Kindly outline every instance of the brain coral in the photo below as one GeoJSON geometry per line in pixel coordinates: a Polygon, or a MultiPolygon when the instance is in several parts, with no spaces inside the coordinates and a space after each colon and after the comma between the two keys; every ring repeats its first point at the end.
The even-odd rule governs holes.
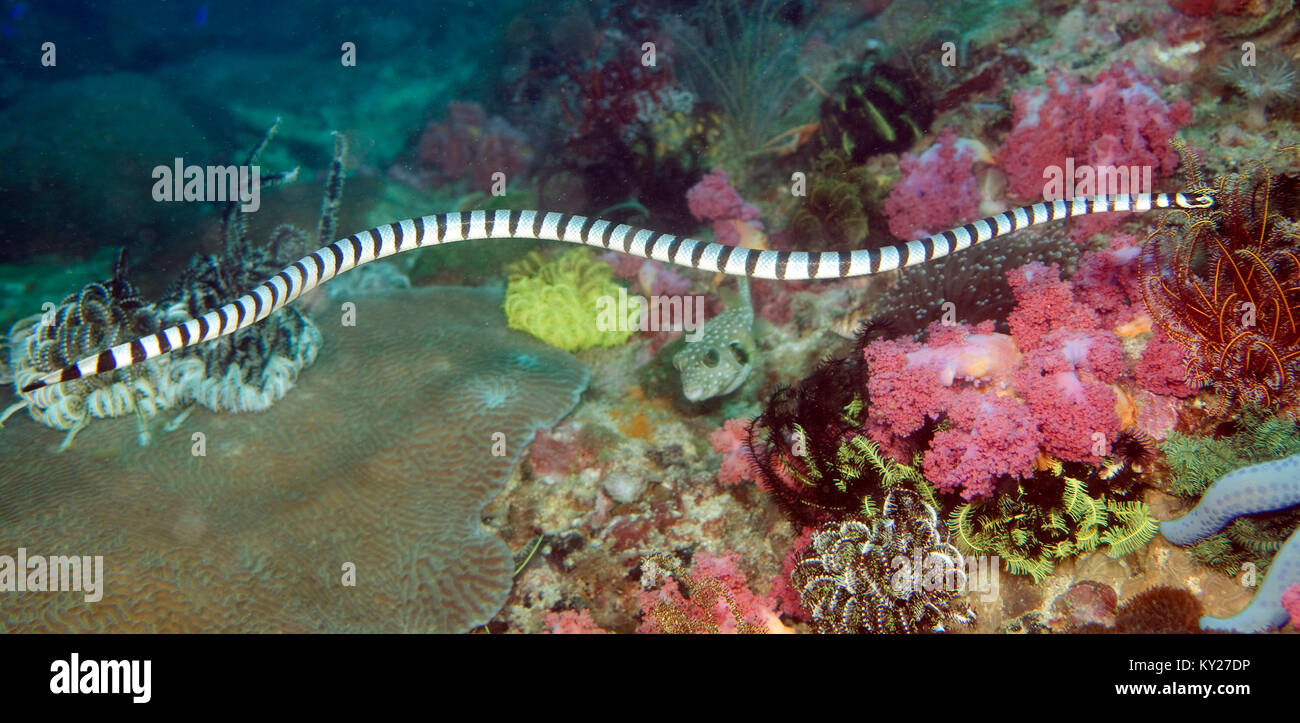
{"type": "Polygon", "coordinates": [[[0,631],[264,631],[458,632],[484,623],[497,613],[509,593],[513,563],[509,548],[480,524],[481,508],[498,493],[536,429],[552,425],[573,408],[588,380],[588,369],[568,355],[504,328],[499,293],[475,289],[427,287],[356,298],[357,324],[346,328],[328,317],[320,321],[326,345],[312,374],[301,379],[299,392],[255,417],[195,411],[178,431],[158,434],[152,447],[137,446],[133,419],[109,420],[84,431],[73,448],[53,455],[62,435],[26,419],[15,419],[0,432],[0,554],[13,556],[20,545],[33,555],[104,555],[103,601],[87,604],[79,592],[0,594],[0,631]],[[343,564],[356,564],[356,587],[341,585],[343,564]],[[205,435],[206,456],[195,456],[193,433],[205,435]]]}

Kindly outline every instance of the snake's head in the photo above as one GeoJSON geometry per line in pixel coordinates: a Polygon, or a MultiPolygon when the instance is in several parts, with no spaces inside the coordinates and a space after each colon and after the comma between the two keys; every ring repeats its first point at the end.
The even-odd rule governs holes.
{"type": "Polygon", "coordinates": [[[1179,193],[1175,194],[1175,202],[1178,208],[1190,209],[1207,208],[1214,204],[1214,189],[1208,188],[1198,188],[1186,193],[1179,193]]]}

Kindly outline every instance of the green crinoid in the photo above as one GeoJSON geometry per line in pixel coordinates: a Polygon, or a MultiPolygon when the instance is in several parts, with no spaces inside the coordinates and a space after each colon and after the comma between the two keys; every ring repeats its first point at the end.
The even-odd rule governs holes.
{"type": "MultiPolygon", "coordinates": [[[[843,500],[851,498],[860,506],[857,511],[866,516],[878,515],[878,501],[871,496],[874,489],[882,500],[892,488],[903,487],[917,493],[925,503],[937,509],[939,505],[934,488],[920,471],[920,455],[909,466],[898,462],[882,453],[877,443],[857,432],[842,434],[832,449],[811,439],[807,431],[797,422],[790,422],[793,442],[790,456],[783,455],[778,458],[784,475],[810,489],[822,488],[833,497],[843,500]],[[840,494],[830,493],[830,487],[840,494]]],[[[840,420],[847,429],[856,429],[865,420],[863,398],[855,394],[841,410],[840,420]]]]}
{"type": "Polygon", "coordinates": [[[1037,584],[1051,573],[1059,561],[1104,547],[1109,556],[1118,558],[1136,551],[1153,538],[1159,528],[1143,502],[1118,500],[1108,491],[1093,493],[1090,488],[1104,490],[1104,477],[1113,475],[1112,466],[1104,464],[1089,474],[1079,474],[1081,465],[1066,465],[1054,459],[1047,469],[1029,480],[1020,482],[1016,491],[1001,494],[993,499],[963,504],[951,513],[948,524],[954,543],[964,549],[981,554],[995,554],[1002,558],[1008,573],[1031,576],[1037,584]]]}
{"type": "Polygon", "coordinates": [[[1242,407],[1232,426],[1231,433],[1218,436],[1195,436],[1174,432],[1160,445],[1171,473],[1168,482],[1170,492],[1183,497],[1200,496],[1212,484],[1226,474],[1239,468],[1294,455],[1300,452],[1300,431],[1294,418],[1285,414],[1276,414],[1256,405],[1247,405],[1242,407]]]}

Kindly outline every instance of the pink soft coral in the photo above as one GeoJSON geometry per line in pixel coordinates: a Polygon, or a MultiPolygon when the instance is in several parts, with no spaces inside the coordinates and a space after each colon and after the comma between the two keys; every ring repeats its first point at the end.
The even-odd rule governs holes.
{"type": "Polygon", "coordinates": [[[719,168],[715,168],[687,191],[688,206],[692,214],[701,221],[711,221],[716,241],[729,245],[740,245],[740,233],[734,221],[744,222],[755,228],[763,228],[758,222],[759,212],[757,207],[744,201],[730,182],[726,172],[719,168]]]}
{"type": "Polygon", "coordinates": [[[478,103],[452,101],[448,106],[445,119],[441,122],[430,122],[420,136],[414,162],[411,166],[402,163],[394,164],[388,172],[391,178],[419,188],[429,188],[445,183],[468,182],[478,190],[487,191],[492,183],[494,173],[501,172],[510,180],[524,171],[533,154],[525,135],[499,116],[489,117],[478,103]]]}
{"type": "Polygon", "coordinates": [[[958,140],[951,129],[945,129],[937,142],[918,157],[908,153],[902,155],[898,164],[903,175],[884,202],[891,234],[900,239],[919,239],[979,216],[981,196],[978,190],[973,165],[978,157],[971,143],[958,140]]]}
{"type": "Polygon", "coordinates": [[[1039,262],[1032,262],[1009,272],[1007,278],[1017,301],[1016,307],[1008,316],[1007,321],[1011,328],[1012,335],[1023,350],[1034,350],[1047,334],[1058,329],[1095,329],[1099,320],[1093,310],[1076,302],[1071,285],[1060,278],[1059,267],[1054,264],[1047,266],[1039,262]]]}
{"type": "Polygon", "coordinates": [[[968,390],[959,390],[953,396],[946,413],[954,428],[936,432],[924,459],[924,471],[938,490],[945,492],[960,492],[967,500],[990,496],[993,492],[996,480],[1003,476],[1021,477],[1030,475],[1040,447],[1039,426],[1027,407],[1010,398],[968,390]]]}
{"type": "Polygon", "coordinates": [[[1282,606],[1290,614],[1290,623],[1293,628],[1300,629],[1300,583],[1295,583],[1285,590],[1281,598],[1282,606]]]}
{"type": "Polygon", "coordinates": [[[543,615],[543,621],[549,633],[556,634],[606,634],[610,632],[597,625],[591,617],[590,610],[584,609],[580,611],[566,610],[558,612],[548,611],[543,615]]]}
{"type": "Polygon", "coordinates": [[[895,458],[907,459],[905,439],[931,423],[945,421],[946,427],[935,432],[924,455],[924,471],[939,489],[971,499],[990,495],[998,478],[1029,476],[1040,452],[1069,460],[1097,462],[1132,419],[1121,419],[1120,402],[1125,398],[1116,385],[1132,380],[1120,338],[1102,323],[1097,314],[1080,303],[1070,283],[1060,279],[1057,268],[1032,263],[1008,273],[1017,303],[1009,318],[1012,336],[993,332],[991,321],[978,326],[932,324],[925,344],[910,340],[876,340],[867,346],[869,408],[866,432],[895,458]]]}
{"type": "Polygon", "coordinates": [[[1138,268],[1137,258],[1140,252],[1140,245],[1132,235],[1119,233],[1112,237],[1107,248],[1087,251],[1080,256],[1076,271],[1071,281],[1077,301],[1097,312],[1104,326],[1112,328],[1131,321],[1144,312],[1137,272],[1138,268]]]}
{"type": "MultiPolygon", "coordinates": [[[[780,627],[777,611],[779,607],[778,601],[768,595],[758,595],[749,588],[746,575],[739,568],[740,554],[733,552],[719,554],[703,551],[695,554],[689,574],[698,586],[710,579],[722,585],[732,596],[737,608],[735,612],[743,621],[770,631],[780,627]]],[[[716,625],[719,633],[737,633],[735,617],[726,600],[720,595],[711,611],[702,610],[684,597],[676,579],[668,579],[656,590],[648,590],[637,593],[643,617],[637,633],[658,633],[663,632],[653,611],[659,602],[667,603],[685,614],[687,618],[696,623],[716,625]]]]}
{"type": "Polygon", "coordinates": [[[1139,386],[1156,394],[1178,397],[1191,397],[1196,391],[1186,384],[1185,348],[1171,339],[1160,327],[1156,326],[1142,353],[1141,358],[1136,366],[1135,375],[1139,386]]]}
{"type": "Polygon", "coordinates": [[[718,481],[721,486],[726,487],[738,485],[754,476],[751,461],[748,456],[747,440],[748,436],[747,421],[740,419],[730,419],[725,421],[723,427],[713,431],[708,438],[714,450],[724,455],[718,475],[718,481]]]}
{"type": "Polygon", "coordinates": [[[927,343],[923,344],[910,340],[878,340],[866,346],[865,357],[870,368],[869,387],[872,417],[887,422],[896,434],[907,435],[920,429],[928,418],[937,419],[946,408],[954,380],[996,383],[1006,379],[1019,362],[1019,353],[1014,341],[1007,335],[992,333],[991,322],[974,328],[964,325],[931,325],[927,343]]]}
{"type": "MultiPolygon", "coordinates": [[[[1191,106],[1185,99],[1169,104],[1158,94],[1157,81],[1138,72],[1130,62],[1117,62],[1098,75],[1094,83],[1086,86],[1076,78],[1050,73],[1044,86],[1017,91],[1013,96],[1013,129],[995,155],[995,163],[1007,173],[1009,195],[1023,201],[1037,200],[1045,193],[1044,169],[1051,165],[1064,169],[1068,157],[1078,166],[1150,166],[1155,177],[1169,176],[1179,164],[1176,151],[1167,144],[1181,126],[1191,123],[1191,106]]],[[[1073,237],[1080,241],[1097,232],[1115,227],[1120,218],[1115,213],[1080,218],[1073,237]]]]}
{"type": "Polygon", "coordinates": [[[780,575],[774,578],[769,593],[770,597],[779,603],[779,611],[790,619],[806,621],[807,615],[802,606],[801,596],[791,583],[792,574],[799,560],[811,545],[813,535],[816,530],[815,526],[806,526],[795,540],[783,561],[780,575]]]}

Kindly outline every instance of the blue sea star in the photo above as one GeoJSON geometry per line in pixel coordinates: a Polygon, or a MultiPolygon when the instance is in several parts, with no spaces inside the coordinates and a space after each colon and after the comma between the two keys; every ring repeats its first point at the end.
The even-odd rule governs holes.
{"type": "MultiPolygon", "coordinates": [[[[1233,519],[1242,515],[1286,509],[1300,504],[1300,454],[1289,457],[1242,468],[1225,475],[1211,486],[1194,509],[1182,518],[1162,523],[1161,532],[1167,540],[1182,547],[1221,530],[1233,519]]],[[[1290,617],[1281,602],[1283,592],[1293,584],[1300,583],[1300,530],[1293,533],[1276,555],[1262,585],[1249,605],[1238,615],[1227,618],[1203,617],[1200,622],[1202,629],[1238,632],[1259,632],[1281,627],[1290,617]]]]}

